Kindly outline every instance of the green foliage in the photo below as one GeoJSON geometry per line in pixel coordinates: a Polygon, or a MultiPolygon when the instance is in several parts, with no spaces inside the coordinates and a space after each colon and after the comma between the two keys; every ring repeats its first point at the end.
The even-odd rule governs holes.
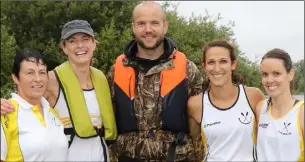
{"type": "Polygon", "coordinates": [[[104,28],[99,31],[97,51],[95,52],[96,54],[94,57],[94,66],[100,69],[104,72],[106,73],[110,68],[113,65],[114,61],[118,55],[122,54],[124,50],[124,48],[127,42],[132,39],[131,28],[130,29],[131,23],[123,29],[123,32],[120,32],[116,29],[114,20],[112,20],[108,26],[107,24],[104,28]]]}
{"type": "MultiPolygon", "coordinates": [[[[122,1],[60,1],[29,1],[25,2],[19,1],[6,1],[1,3],[1,97],[7,95],[12,89],[11,78],[10,78],[12,62],[16,47],[32,47],[43,51],[47,57],[47,63],[49,70],[51,70],[67,59],[59,47],[61,27],[64,23],[74,19],[83,19],[88,21],[91,25],[95,32],[98,43],[94,56],[93,65],[102,71],[107,72],[114,62],[116,57],[123,53],[126,43],[133,38],[131,27],[132,25],[132,10],[139,1],[130,1],[126,2],[122,1]]],[[[202,51],[202,47],[207,43],[216,39],[224,39],[230,41],[234,44],[236,50],[239,58],[237,72],[244,76],[247,86],[251,86],[260,87],[261,78],[259,72],[258,65],[248,60],[240,50],[238,45],[235,41],[233,30],[234,22],[224,25],[217,24],[221,18],[220,14],[214,17],[207,13],[205,16],[192,16],[189,18],[178,16],[177,10],[177,6],[170,2],[166,2],[161,5],[165,10],[169,27],[166,35],[172,39],[176,44],[179,50],[186,54],[188,58],[194,62],[199,68],[202,51]]],[[[297,71],[295,79],[295,88],[299,91],[304,90],[304,64],[298,62],[297,67],[303,71],[297,71]]]]}
{"type": "Polygon", "coordinates": [[[237,73],[242,75],[244,79],[245,84],[248,86],[260,88],[263,90],[263,87],[261,87],[261,76],[258,65],[248,60],[244,57],[243,56],[239,56],[238,59],[238,67],[236,71],[237,73]]]}
{"type": "Polygon", "coordinates": [[[294,82],[294,86],[295,94],[300,94],[300,93],[304,94],[304,59],[303,59],[299,61],[295,63],[294,62],[295,73],[294,82]]]}
{"type": "Polygon", "coordinates": [[[221,25],[220,27],[215,24],[222,18],[219,16],[213,19],[208,13],[205,17],[199,16],[193,16],[188,19],[183,17],[179,17],[177,11],[177,5],[172,5],[168,3],[163,4],[164,9],[168,11],[167,14],[167,18],[169,25],[167,36],[174,40],[179,50],[183,51],[188,57],[191,61],[193,61],[196,65],[200,65],[200,61],[202,52],[202,47],[209,42],[213,40],[218,39],[233,40],[232,36],[234,35],[232,28],[234,24],[229,24],[226,26],[221,25]],[[169,10],[169,8],[174,8],[173,10],[169,10]]]}
{"type": "MultiPolygon", "coordinates": [[[[34,47],[43,51],[49,56],[48,67],[52,69],[61,63],[66,58],[62,55],[60,55],[59,41],[60,41],[61,26],[68,21],[75,19],[83,19],[88,21],[96,32],[104,31],[112,23],[111,29],[116,32],[111,33],[116,35],[115,40],[121,39],[119,37],[122,33],[126,33],[126,26],[131,27],[131,22],[132,8],[136,5],[136,1],[129,2],[127,3],[122,1],[86,2],[75,1],[53,2],[49,1],[27,2],[15,1],[13,2],[1,2],[1,17],[11,17],[8,19],[3,19],[2,22],[11,28],[10,32],[16,39],[17,43],[20,48],[27,47],[34,47]]],[[[103,40],[98,37],[96,37],[99,42],[108,42],[111,40],[103,40]]],[[[104,53],[109,53],[112,49],[108,52],[106,47],[104,53]]],[[[122,47],[120,45],[114,48],[122,47]]],[[[103,36],[103,33],[99,35],[103,36]]]]}
{"type": "Polygon", "coordinates": [[[12,67],[14,56],[15,53],[17,48],[15,39],[14,37],[9,35],[7,27],[5,25],[1,25],[1,71],[0,75],[1,79],[1,97],[8,97],[9,93],[13,91],[12,90],[14,86],[12,82],[11,75],[12,71],[12,67]]]}
{"type": "Polygon", "coordinates": [[[202,49],[205,44],[216,39],[222,39],[230,41],[234,45],[236,53],[238,56],[238,67],[236,72],[240,74],[244,77],[245,84],[249,86],[260,87],[261,79],[260,73],[257,65],[249,60],[244,56],[239,49],[238,45],[235,41],[234,36],[234,32],[231,30],[234,26],[234,22],[230,22],[229,24],[225,25],[216,25],[221,18],[220,14],[214,18],[206,12],[206,16],[193,16],[188,19],[181,17],[179,17],[176,10],[177,6],[169,3],[164,3],[163,8],[168,11],[167,14],[167,19],[169,23],[169,27],[167,35],[175,41],[179,50],[183,51],[188,57],[188,59],[192,60],[199,68],[202,53],[202,49]],[[170,8],[173,8],[173,10],[168,10],[170,8]]]}

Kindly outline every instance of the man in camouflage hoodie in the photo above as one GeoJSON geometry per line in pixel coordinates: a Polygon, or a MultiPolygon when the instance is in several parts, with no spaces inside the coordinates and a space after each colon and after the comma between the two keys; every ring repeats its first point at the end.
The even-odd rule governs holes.
{"type": "Polygon", "coordinates": [[[153,2],[143,2],[136,6],[133,12],[133,21],[132,28],[136,39],[128,43],[124,53],[118,57],[115,64],[108,73],[108,79],[111,89],[113,102],[116,115],[116,120],[119,134],[116,142],[112,147],[112,153],[116,152],[120,162],[121,161],[198,161],[203,159],[203,148],[200,139],[192,140],[189,134],[189,130],[187,108],[187,100],[190,96],[199,94],[202,90],[202,78],[198,69],[194,63],[186,59],[184,54],[178,51],[173,43],[170,39],[165,37],[168,26],[164,12],[158,4],[153,2]]]}

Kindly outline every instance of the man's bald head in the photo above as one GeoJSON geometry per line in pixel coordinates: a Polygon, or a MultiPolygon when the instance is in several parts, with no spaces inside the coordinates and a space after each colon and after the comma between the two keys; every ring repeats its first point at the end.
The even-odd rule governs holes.
{"type": "Polygon", "coordinates": [[[159,4],[155,2],[151,1],[145,1],[140,3],[134,8],[133,13],[133,22],[134,22],[136,14],[137,14],[137,12],[141,10],[145,10],[147,8],[153,8],[155,12],[159,12],[161,15],[162,13],[163,21],[166,21],[166,16],[165,12],[159,4]]]}
{"type": "Polygon", "coordinates": [[[143,2],[139,4],[134,8],[133,13],[133,20],[132,27],[134,35],[138,45],[138,49],[152,50],[161,49],[163,48],[163,44],[164,38],[168,28],[168,23],[165,18],[165,13],[164,11],[159,4],[155,3],[156,2],[146,1],[148,2],[143,2]]]}

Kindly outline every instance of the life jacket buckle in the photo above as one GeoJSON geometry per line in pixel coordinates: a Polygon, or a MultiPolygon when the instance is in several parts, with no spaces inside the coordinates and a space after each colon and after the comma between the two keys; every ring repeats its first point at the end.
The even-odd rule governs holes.
{"type": "Polygon", "coordinates": [[[105,137],[105,134],[104,127],[94,127],[94,128],[96,131],[98,136],[103,137],[105,137]]]}

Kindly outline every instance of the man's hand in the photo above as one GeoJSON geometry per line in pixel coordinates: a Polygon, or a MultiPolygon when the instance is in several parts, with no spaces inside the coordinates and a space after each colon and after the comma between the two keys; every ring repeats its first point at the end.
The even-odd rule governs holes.
{"type": "Polygon", "coordinates": [[[1,98],[1,115],[5,115],[6,114],[14,111],[14,107],[13,106],[10,102],[11,101],[1,98]]]}

